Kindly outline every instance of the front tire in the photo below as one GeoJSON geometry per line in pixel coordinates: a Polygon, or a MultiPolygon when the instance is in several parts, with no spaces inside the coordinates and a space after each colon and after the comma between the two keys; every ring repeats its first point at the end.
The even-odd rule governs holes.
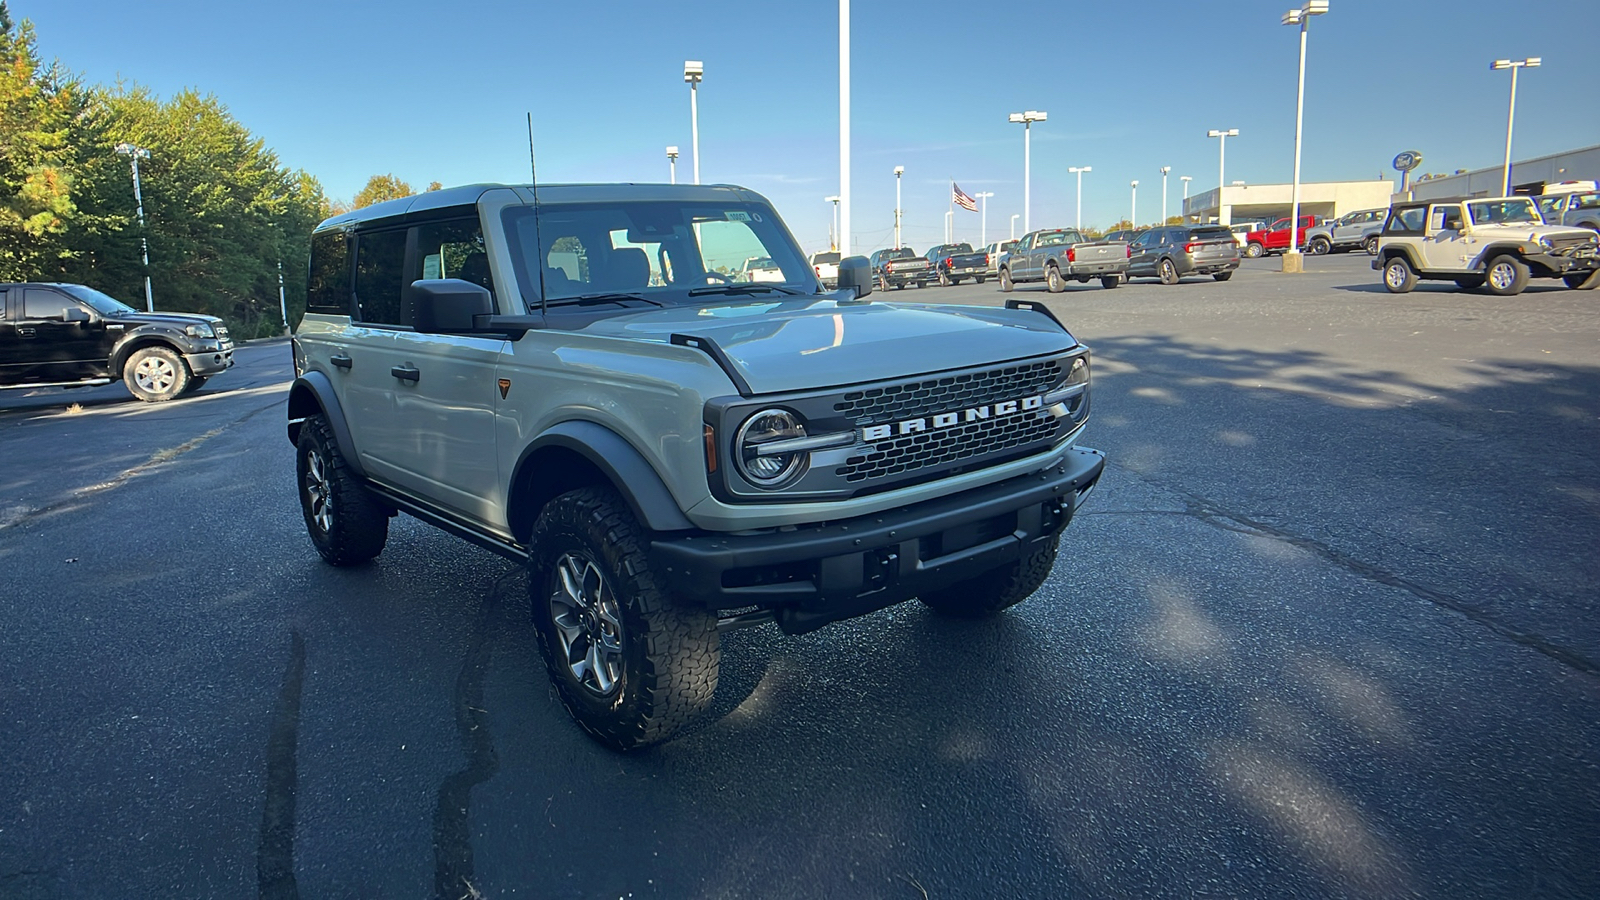
{"type": "Polygon", "coordinates": [[[1164,285],[1175,285],[1179,283],[1180,277],[1173,262],[1169,259],[1162,259],[1159,263],[1157,272],[1160,282],[1164,285]]]}
{"type": "Polygon", "coordinates": [[[1002,292],[1011,293],[1014,289],[1014,283],[1008,269],[1002,268],[999,273],[999,282],[1002,292]]]}
{"type": "Polygon", "coordinates": [[[379,555],[386,543],[389,517],[388,512],[365,488],[342,457],[327,420],[319,415],[308,418],[302,423],[297,444],[297,477],[303,516],[310,538],[322,558],[333,566],[350,566],[366,562],[379,555]]]}
{"type": "Polygon", "coordinates": [[[1521,293],[1526,286],[1529,279],[1529,271],[1527,265],[1515,256],[1504,254],[1491,259],[1485,272],[1485,287],[1493,294],[1501,296],[1509,296],[1521,293]]]}
{"type": "Polygon", "coordinates": [[[563,706],[585,732],[612,749],[628,750],[664,741],[699,715],[713,698],[718,681],[720,647],[716,616],[706,609],[677,603],[657,582],[647,554],[647,533],[614,489],[602,487],[576,490],[557,497],[545,507],[535,526],[530,584],[535,628],[544,660],[563,706]]]}
{"type": "Polygon", "coordinates": [[[1325,238],[1320,236],[1313,239],[1307,248],[1312,255],[1327,255],[1332,249],[1331,243],[1325,238]]]}
{"type": "Polygon", "coordinates": [[[152,345],[135,350],[124,365],[123,379],[130,392],[138,399],[149,402],[163,402],[171,400],[185,392],[192,377],[187,365],[177,353],[165,346],[152,345]]]}
{"type": "Polygon", "coordinates": [[[1578,273],[1570,273],[1562,276],[1563,283],[1570,289],[1580,289],[1593,274],[1590,272],[1582,272],[1578,273]]]}
{"type": "Polygon", "coordinates": [[[1046,269],[1046,282],[1047,290],[1051,293],[1059,293],[1065,290],[1065,282],[1061,275],[1058,266],[1052,265],[1046,269]]]}
{"type": "Polygon", "coordinates": [[[1250,242],[1245,249],[1245,256],[1249,258],[1259,258],[1263,256],[1265,252],[1264,246],[1257,242],[1250,242]]]}
{"type": "Polygon", "coordinates": [[[1383,278],[1385,286],[1391,293],[1408,293],[1417,285],[1418,277],[1405,258],[1401,256],[1393,256],[1383,268],[1383,278]]]}
{"type": "Polygon", "coordinates": [[[983,573],[976,577],[923,593],[918,599],[937,613],[954,617],[973,619],[991,616],[1015,605],[1033,594],[1047,578],[1053,567],[1059,542],[1059,533],[1017,561],[983,573]]]}

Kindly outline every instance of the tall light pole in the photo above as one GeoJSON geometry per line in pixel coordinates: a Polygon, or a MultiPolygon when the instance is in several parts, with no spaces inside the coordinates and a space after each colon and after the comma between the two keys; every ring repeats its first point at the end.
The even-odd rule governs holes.
{"type": "Polygon", "coordinates": [[[1225,130],[1208,130],[1208,137],[1219,138],[1219,183],[1217,200],[1218,204],[1218,224],[1225,225],[1231,224],[1231,211],[1227,211],[1223,203],[1223,189],[1226,184],[1224,173],[1225,169],[1225,142],[1227,136],[1238,136],[1240,131],[1236,128],[1225,130]]]}
{"type": "Polygon", "coordinates": [[[847,256],[852,246],[851,236],[851,205],[850,130],[851,119],[850,94],[850,13],[849,0],[839,0],[839,96],[840,184],[839,195],[841,199],[840,232],[842,252],[847,256]]]}
{"type": "Polygon", "coordinates": [[[1031,230],[1031,184],[1030,180],[1031,158],[1031,123],[1047,121],[1047,112],[1028,110],[1020,113],[1011,113],[1008,118],[1010,122],[1023,124],[1025,131],[1024,148],[1024,206],[1023,221],[1025,233],[1031,230]]]}
{"type": "Polygon", "coordinates": [[[945,243],[953,243],[953,211],[947,211],[945,215],[945,243]]]}
{"type": "Polygon", "coordinates": [[[1180,180],[1182,184],[1183,196],[1183,207],[1184,217],[1187,222],[1187,202],[1189,195],[1189,183],[1193,178],[1190,176],[1180,176],[1180,180]]]}
{"type": "Polygon", "coordinates": [[[902,214],[901,199],[901,181],[904,170],[904,166],[895,166],[894,171],[896,179],[896,192],[895,215],[894,221],[895,225],[895,249],[900,249],[902,245],[901,234],[901,218],[902,214]]]}
{"type": "Polygon", "coordinates": [[[698,126],[697,93],[698,84],[703,80],[703,62],[690,60],[684,63],[684,80],[691,85],[691,120],[693,167],[694,184],[700,184],[700,168],[698,126]]]}
{"type": "Polygon", "coordinates": [[[1539,67],[1542,61],[1542,57],[1531,57],[1521,60],[1504,59],[1496,60],[1491,64],[1491,70],[1511,69],[1511,81],[1510,104],[1509,106],[1503,181],[1503,196],[1510,196],[1512,189],[1511,175],[1512,157],[1512,142],[1518,70],[1525,67],[1539,67]]]}
{"type": "Polygon", "coordinates": [[[986,224],[986,199],[994,196],[994,192],[978,192],[975,196],[980,202],[980,215],[981,221],[980,242],[981,246],[987,247],[986,224]]]}
{"type": "Polygon", "coordinates": [[[1167,178],[1171,168],[1170,166],[1164,166],[1159,169],[1162,176],[1162,191],[1161,220],[1158,224],[1163,226],[1167,224],[1168,213],[1167,215],[1167,178]]]}
{"type": "Polygon", "coordinates": [[[127,142],[116,144],[115,152],[129,157],[131,162],[132,176],[138,219],[141,232],[142,258],[145,275],[144,283],[147,306],[147,312],[153,312],[153,299],[149,269],[147,232],[142,203],[142,196],[139,163],[139,159],[148,159],[150,155],[148,150],[127,142]]]}
{"type": "Polygon", "coordinates": [[[1087,166],[1079,167],[1073,167],[1069,166],[1068,171],[1077,175],[1076,218],[1076,223],[1075,227],[1081,230],[1082,226],[1081,205],[1082,177],[1083,173],[1092,171],[1092,167],[1087,166]]]}
{"type": "Polygon", "coordinates": [[[1019,217],[1019,214],[1012,214],[1010,218],[1010,239],[1015,241],[1016,237],[1015,231],[1016,221],[1019,217]]]}
{"type": "Polygon", "coordinates": [[[1329,5],[1328,0],[1307,0],[1301,8],[1288,10],[1282,18],[1283,25],[1298,25],[1300,29],[1300,53],[1299,58],[1293,177],[1291,196],[1291,219],[1289,225],[1289,247],[1283,258],[1282,272],[1302,272],[1302,260],[1299,248],[1299,208],[1305,65],[1308,27],[1311,16],[1327,14],[1329,5]]]}
{"type": "Polygon", "coordinates": [[[670,183],[676,185],[676,180],[675,174],[676,166],[676,161],[679,156],[679,148],[676,146],[668,146],[666,149],[666,155],[669,161],[670,179],[670,183]]]}
{"type": "Polygon", "coordinates": [[[830,250],[838,251],[839,247],[837,235],[839,208],[841,197],[837,195],[824,198],[825,202],[829,202],[833,205],[832,214],[832,218],[830,224],[830,250]]]}
{"type": "Polygon", "coordinates": [[[1131,193],[1130,227],[1137,229],[1137,188],[1139,183],[1138,179],[1130,181],[1131,193]]]}

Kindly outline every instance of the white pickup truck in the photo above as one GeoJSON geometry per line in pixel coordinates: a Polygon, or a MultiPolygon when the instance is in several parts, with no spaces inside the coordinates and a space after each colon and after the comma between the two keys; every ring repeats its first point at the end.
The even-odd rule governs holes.
{"type": "Polygon", "coordinates": [[[1002,291],[1010,292],[1015,284],[1044,281],[1050,292],[1058,293],[1065,289],[1067,280],[1072,279],[1085,283],[1097,276],[1105,289],[1115,288],[1125,281],[1130,258],[1129,245],[1126,241],[1091,241],[1076,229],[1049,229],[1027,233],[1000,264],[999,277],[1002,291]]]}

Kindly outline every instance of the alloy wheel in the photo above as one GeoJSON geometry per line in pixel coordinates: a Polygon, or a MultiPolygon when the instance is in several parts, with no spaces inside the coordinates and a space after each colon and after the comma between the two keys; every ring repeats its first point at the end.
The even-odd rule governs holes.
{"type": "Polygon", "coordinates": [[[592,560],[583,554],[565,553],[555,565],[556,583],[550,597],[550,612],[568,670],[574,681],[596,696],[605,697],[615,693],[622,675],[623,655],[621,612],[616,597],[601,571],[592,560]]]}
{"type": "Polygon", "coordinates": [[[1516,273],[1513,267],[1507,263],[1501,263],[1492,267],[1488,274],[1488,280],[1495,289],[1501,291],[1508,290],[1516,279],[1516,273]]]}
{"type": "Polygon", "coordinates": [[[304,487],[312,519],[318,529],[326,534],[332,531],[333,519],[331,489],[325,462],[321,453],[313,450],[307,453],[307,463],[304,487]]]}
{"type": "Polygon", "coordinates": [[[177,378],[176,370],[169,361],[153,355],[149,355],[140,360],[136,365],[134,371],[135,382],[143,389],[154,394],[162,394],[171,390],[177,378]]]}

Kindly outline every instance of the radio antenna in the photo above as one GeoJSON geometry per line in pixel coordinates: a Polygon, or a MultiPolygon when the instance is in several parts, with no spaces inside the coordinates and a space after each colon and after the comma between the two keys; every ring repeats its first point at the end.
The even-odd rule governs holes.
{"type": "Polygon", "coordinates": [[[530,157],[530,184],[534,206],[534,223],[536,252],[535,267],[537,274],[541,304],[541,318],[547,314],[547,294],[544,275],[545,258],[539,226],[539,220],[541,213],[537,196],[536,160],[532,127],[531,110],[527,115],[527,121],[530,157]]]}

